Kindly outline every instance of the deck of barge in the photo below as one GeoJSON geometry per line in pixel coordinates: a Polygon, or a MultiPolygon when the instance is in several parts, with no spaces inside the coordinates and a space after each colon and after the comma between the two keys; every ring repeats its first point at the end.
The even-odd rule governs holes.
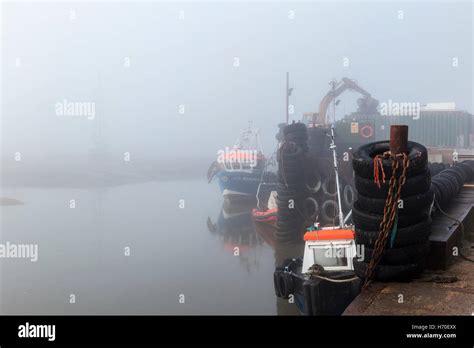
{"type": "Polygon", "coordinates": [[[462,228],[452,220],[438,213],[433,219],[433,225],[432,234],[430,238],[432,247],[430,269],[426,270],[420,278],[408,283],[399,283],[395,282],[385,283],[378,282],[371,284],[369,288],[362,291],[346,309],[343,315],[474,315],[474,263],[466,260],[460,256],[452,253],[452,249],[463,236],[463,244],[462,254],[469,258],[474,260],[474,184],[467,184],[446,210],[447,214],[463,222],[464,234],[462,234],[462,228]]]}

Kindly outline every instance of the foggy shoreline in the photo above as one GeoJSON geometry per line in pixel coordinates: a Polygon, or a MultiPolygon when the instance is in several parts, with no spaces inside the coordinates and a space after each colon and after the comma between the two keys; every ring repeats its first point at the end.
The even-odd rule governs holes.
{"type": "Polygon", "coordinates": [[[99,158],[87,158],[83,157],[64,160],[51,160],[17,161],[4,159],[0,162],[1,170],[1,187],[35,187],[62,188],[66,187],[79,188],[112,187],[154,181],[169,181],[192,180],[206,181],[206,171],[213,159],[157,159],[159,158],[134,160],[127,162],[120,158],[105,157],[99,158]]]}

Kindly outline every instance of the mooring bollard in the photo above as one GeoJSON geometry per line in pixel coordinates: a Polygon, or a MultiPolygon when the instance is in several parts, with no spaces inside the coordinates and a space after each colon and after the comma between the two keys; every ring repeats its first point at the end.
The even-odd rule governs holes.
{"type": "Polygon", "coordinates": [[[396,155],[402,153],[408,153],[408,125],[391,125],[390,130],[390,139],[389,148],[392,155],[396,155]]]}

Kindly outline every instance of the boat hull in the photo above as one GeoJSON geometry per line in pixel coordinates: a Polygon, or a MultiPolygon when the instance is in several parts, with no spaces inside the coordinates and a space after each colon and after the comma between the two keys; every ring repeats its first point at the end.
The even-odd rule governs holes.
{"type": "Polygon", "coordinates": [[[276,297],[289,298],[281,293],[282,285],[279,283],[283,281],[280,275],[285,272],[287,278],[292,278],[289,282],[291,289],[286,284],[285,288],[294,296],[294,302],[302,315],[341,315],[347,307],[360,292],[361,288],[361,280],[355,276],[354,271],[338,272],[323,274],[326,278],[331,278],[335,280],[341,280],[346,279],[351,280],[346,282],[333,282],[323,279],[325,278],[310,277],[301,273],[302,259],[285,260],[283,267],[277,267],[274,273],[275,287],[276,297]]]}
{"type": "Polygon", "coordinates": [[[226,171],[220,171],[217,175],[219,186],[222,193],[225,198],[239,198],[252,196],[255,197],[259,186],[262,181],[262,172],[252,172],[254,173],[233,171],[234,172],[226,171]]]}

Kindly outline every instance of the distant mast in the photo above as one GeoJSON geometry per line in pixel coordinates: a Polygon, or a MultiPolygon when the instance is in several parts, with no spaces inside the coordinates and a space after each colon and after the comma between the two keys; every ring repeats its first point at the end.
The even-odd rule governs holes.
{"type": "Polygon", "coordinates": [[[286,75],[286,113],[286,124],[289,124],[289,98],[291,95],[293,88],[290,88],[289,85],[289,72],[287,72],[286,75]]]}

